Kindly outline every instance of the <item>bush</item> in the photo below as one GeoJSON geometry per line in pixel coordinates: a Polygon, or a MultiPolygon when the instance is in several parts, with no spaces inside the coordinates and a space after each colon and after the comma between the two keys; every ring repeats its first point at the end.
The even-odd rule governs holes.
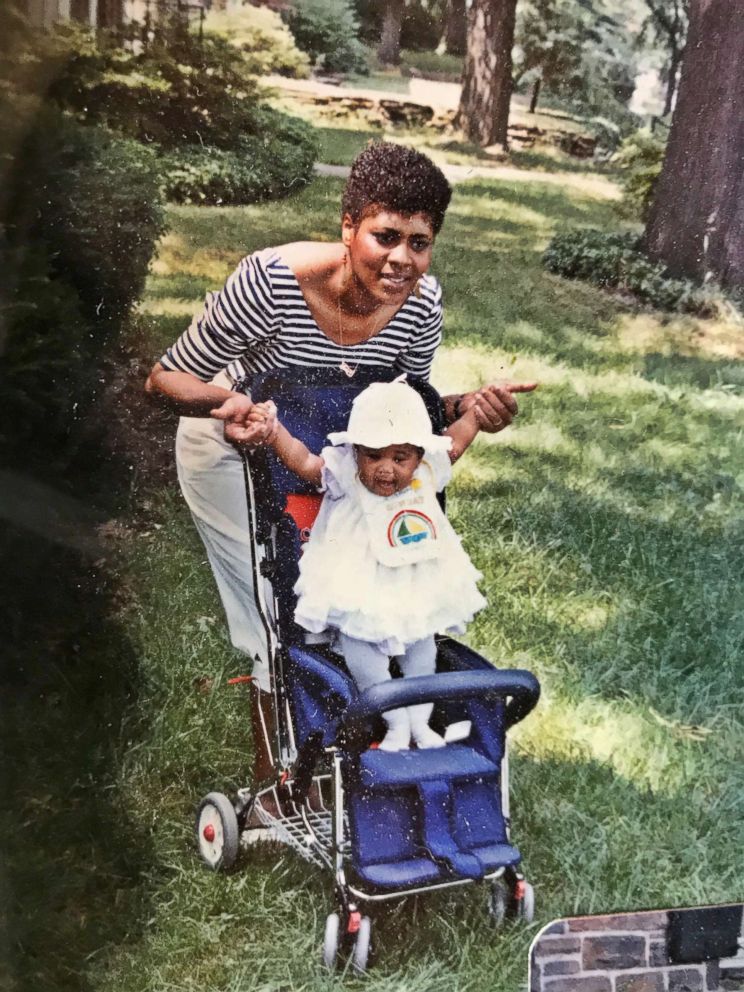
{"type": "Polygon", "coordinates": [[[249,4],[231,11],[211,11],[205,19],[204,28],[208,34],[222,37],[240,50],[248,71],[257,75],[273,73],[294,78],[306,78],[309,74],[310,62],[307,54],[297,47],[287,27],[276,12],[265,7],[257,7],[249,4]]]}
{"type": "Polygon", "coordinates": [[[433,51],[422,51],[402,50],[401,55],[401,69],[404,74],[421,76],[423,78],[446,82],[459,82],[462,76],[464,65],[464,57],[448,54],[439,54],[433,51]]]}
{"type": "Polygon", "coordinates": [[[623,189],[623,197],[619,211],[621,215],[646,220],[653,197],[657,180],[662,168],[665,151],[665,143],[646,130],[638,130],[623,141],[619,150],[613,158],[613,162],[621,169],[621,182],[623,189]]]}
{"type": "Polygon", "coordinates": [[[155,154],[138,143],[117,138],[100,129],[83,127],[48,109],[41,113],[33,130],[20,150],[14,197],[27,204],[35,203],[43,189],[43,204],[29,234],[32,240],[41,238],[49,248],[54,277],[62,279],[76,289],[86,316],[124,316],[141,294],[150,258],[164,225],[160,193],[160,170],[155,154]]]}
{"type": "Polygon", "coordinates": [[[81,35],[68,32],[63,36],[71,45],[66,65],[49,91],[49,96],[62,108],[75,114],[81,122],[102,125],[127,137],[168,148],[187,143],[204,143],[228,149],[242,133],[255,133],[258,128],[259,90],[239,51],[222,38],[205,38],[202,44],[190,36],[179,36],[165,43],[153,43],[146,52],[138,54],[119,48],[89,46],[81,35]]]}
{"type": "Polygon", "coordinates": [[[287,15],[289,27],[299,48],[308,54],[315,68],[322,71],[338,73],[367,73],[368,69],[363,47],[359,39],[359,24],[351,0],[295,0],[287,15]]]}
{"type": "Polygon", "coordinates": [[[116,48],[93,49],[77,41],[65,72],[52,88],[52,95],[62,107],[74,112],[80,121],[97,123],[142,142],[163,154],[164,181],[167,194],[179,202],[212,203],[249,203],[268,196],[281,196],[310,177],[317,148],[311,126],[267,107],[259,101],[259,91],[240,50],[223,38],[205,38],[203,44],[191,36],[179,36],[166,45],[154,44],[147,52],[138,55],[116,48]]]}
{"type": "Polygon", "coordinates": [[[265,111],[266,118],[271,118],[271,126],[266,129],[267,138],[248,137],[240,139],[236,151],[227,151],[207,146],[184,146],[168,154],[163,161],[163,167],[166,195],[175,202],[220,205],[246,204],[261,199],[270,199],[285,196],[299,183],[309,182],[318,150],[311,129],[302,122],[275,112],[265,111]]]}
{"type": "Polygon", "coordinates": [[[619,289],[630,293],[639,300],[662,310],[694,313],[700,316],[712,316],[718,311],[724,298],[719,288],[714,286],[695,286],[691,281],[672,278],[663,264],[651,260],[642,251],[640,236],[632,233],[608,233],[596,230],[563,232],[554,236],[543,256],[543,261],[548,270],[562,276],[587,280],[604,288],[619,289]]]}
{"type": "MultiPolygon", "coordinates": [[[[120,327],[121,321],[141,293],[156,239],[163,230],[160,173],[155,154],[134,142],[122,140],[93,128],[82,127],[51,108],[41,110],[24,142],[10,152],[2,265],[5,286],[4,321],[5,344],[0,363],[0,414],[10,429],[4,440],[6,450],[28,457],[27,447],[59,457],[81,438],[73,427],[88,407],[97,387],[99,360],[120,327]]],[[[0,127],[15,113],[16,103],[6,99],[0,111],[0,127]]]]}

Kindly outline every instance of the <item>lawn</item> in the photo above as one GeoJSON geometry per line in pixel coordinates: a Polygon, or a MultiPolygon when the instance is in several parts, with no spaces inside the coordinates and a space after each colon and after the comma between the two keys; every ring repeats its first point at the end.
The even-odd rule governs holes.
{"type": "MultiPolygon", "coordinates": [[[[590,287],[563,281],[542,271],[539,254],[555,228],[616,225],[611,203],[589,188],[540,183],[537,177],[517,183],[481,179],[457,186],[433,266],[446,292],[446,335],[433,380],[446,393],[503,377],[541,382],[508,432],[480,438],[459,465],[449,495],[450,516],[483,576],[489,606],[472,624],[467,639],[496,664],[531,668],[545,688],[540,706],[514,734],[512,777],[513,834],[537,893],[537,921],[494,934],[483,910],[484,892],[474,889],[393,904],[375,914],[376,965],[365,982],[346,977],[343,987],[380,992],[514,992],[525,987],[528,945],[543,924],[560,915],[738,900],[744,896],[744,589],[740,580],[744,541],[744,379],[737,327],[639,311],[590,287]]],[[[197,862],[192,837],[192,813],[201,794],[244,784],[250,747],[244,689],[224,685],[243,665],[229,646],[203,551],[173,486],[139,493],[135,514],[122,518],[110,542],[106,610],[77,656],[97,657],[101,682],[66,672],[56,682],[55,708],[30,700],[39,728],[16,776],[29,782],[20,813],[35,824],[37,861],[22,866],[22,839],[8,840],[13,877],[24,882],[15,939],[26,949],[28,987],[104,990],[114,992],[341,989],[318,965],[322,925],[331,904],[330,880],[289,853],[255,847],[231,877],[213,876],[197,862]],[[72,726],[83,758],[54,750],[64,725],[72,726]],[[39,880],[56,880],[51,899],[38,899],[39,880]]],[[[336,236],[340,183],[320,178],[290,202],[234,209],[175,208],[144,298],[135,340],[153,361],[243,253],[267,244],[336,236]]]]}
{"type": "MultiPolygon", "coordinates": [[[[501,163],[497,158],[450,129],[420,126],[416,128],[381,123],[375,112],[340,107],[333,103],[320,105],[313,103],[308,92],[308,85],[303,81],[304,92],[292,88],[299,84],[274,77],[277,88],[272,89],[270,99],[276,107],[308,121],[316,128],[319,145],[319,162],[335,165],[349,165],[369,140],[388,140],[404,142],[421,150],[439,164],[484,167],[498,167],[501,163]]],[[[613,166],[571,156],[552,142],[544,141],[529,149],[512,149],[507,164],[525,170],[540,172],[571,172],[586,176],[613,173],[613,166]]],[[[512,100],[510,124],[517,127],[537,127],[547,132],[559,131],[583,133],[586,129],[580,120],[558,112],[529,114],[525,109],[523,97],[512,100]]],[[[375,89],[384,89],[384,79],[397,80],[407,85],[409,80],[393,74],[365,77],[376,82],[370,91],[356,88],[358,81],[353,81],[350,93],[372,95],[375,89]]],[[[423,87],[417,96],[424,101],[427,97],[425,84],[421,81],[423,87]]],[[[343,86],[334,95],[341,99],[346,92],[343,86]]],[[[398,87],[391,85],[387,95],[398,93],[398,87]]]]}

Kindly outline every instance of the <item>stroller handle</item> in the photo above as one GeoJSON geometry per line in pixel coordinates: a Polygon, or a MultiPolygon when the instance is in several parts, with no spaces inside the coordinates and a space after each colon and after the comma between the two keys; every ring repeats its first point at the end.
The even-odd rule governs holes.
{"type": "Polygon", "coordinates": [[[505,707],[505,730],[524,718],[537,704],[540,694],[539,682],[533,674],[525,670],[509,669],[507,670],[443,672],[431,675],[394,679],[371,686],[350,703],[344,716],[342,731],[347,747],[366,746],[368,720],[390,709],[429,702],[510,697],[505,707]]]}

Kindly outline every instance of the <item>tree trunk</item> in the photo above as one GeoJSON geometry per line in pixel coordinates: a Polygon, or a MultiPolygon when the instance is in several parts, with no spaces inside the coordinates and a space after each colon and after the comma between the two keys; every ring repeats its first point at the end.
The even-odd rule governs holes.
{"type": "Polygon", "coordinates": [[[472,0],[468,18],[468,42],[462,90],[458,113],[458,122],[470,140],[482,146],[498,144],[507,147],[507,131],[512,84],[512,52],[515,24],[516,0],[472,0]]]}
{"type": "Polygon", "coordinates": [[[672,112],[674,101],[674,97],[677,90],[679,71],[683,58],[683,52],[675,48],[671,53],[664,108],[662,116],[666,117],[672,112]]]}
{"type": "Polygon", "coordinates": [[[465,55],[467,48],[467,23],[466,0],[448,0],[445,17],[445,25],[443,35],[437,50],[440,54],[445,53],[458,56],[465,55]]]}
{"type": "Polygon", "coordinates": [[[385,5],[385,10],[380,44],[377,52],[380,63],[397,66],[400,62],[400,41],[403,11],[405,0],[389,0],[385,5]]]}
{"type": "Polygon", "coordinates": [[[535,114],[536,110],[542,82],[542,77],[538,76],[534,82],[529,107],[529,113],[535,114]]]}
{"type": "Polygon", "coordinates": [[[666,156],[651,208],[645,238],[646,250],[653,257],[664,262],[673,274],[699,279],[712,277],[727,286],[744,286],[744,116],[740,110],[744,102],[744,20],[731,16],[731,0],[693,0],[677,101],[666,156]]]}

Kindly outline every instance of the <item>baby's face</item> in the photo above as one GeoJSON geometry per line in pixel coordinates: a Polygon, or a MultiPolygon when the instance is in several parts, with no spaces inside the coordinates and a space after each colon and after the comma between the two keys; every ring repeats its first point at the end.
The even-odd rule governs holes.
{"type": "Polygon", "coordinates": [[[359,479],[368,490],[379,496],[390,496],[404,489],[409,485],[422,457],[420,450],[411,444],[395,444],[379,449],[368,448],[360,445],[355,446],[359,479]]]}

